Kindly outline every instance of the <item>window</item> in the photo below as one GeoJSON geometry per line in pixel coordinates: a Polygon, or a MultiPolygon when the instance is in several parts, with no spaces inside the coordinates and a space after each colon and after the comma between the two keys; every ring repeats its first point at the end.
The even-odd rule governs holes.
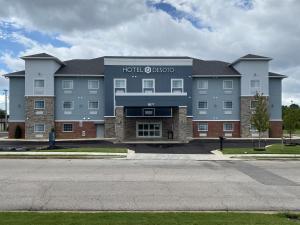
{"type": "Polygon", "coordinates": [[[64,101],[63,104],[63,109],[73,109],[74,107],[73,102],[71,101],[64,101]]]}
{"type": "Polygon", "coordinates": [[[63,132],[73,132],[73,124],[63,124],[63,132]]]}
{"type": "Polygon", "coordinates": [[[257,105],[257,100],[251,100],[250,107],[250,109],[255,109],[257,105]]]}
{"type": "Polygon", "coordinates": [[[198,104],[198,109],[208,109],[208,102],[206,101],[199,101],[198,104]]]}
{"type": "Polygon", "coordinates": [[[208,89],[208,80],[198,80],[198,89],[208,89]]]}
{"type": "Polygon", "coordinates": [[[38,133],[39,132],[45,132],[45,124],[39,123],[38,124],[34,124],[34,132],[38,133]]]}
{"type": "Polygon", "coordinates": [[[155,91],[155,80],[153,79],[143,79],[143,92],[146,93],[154,93],[155,91]]]}
{"type": "Polygon", "coordinates": [[[44,109],[45,103],[44,105],[44,100],[35,100],[34,105],[34,109],[44,109]]]}
{"type": "Polygon", "coordinates": [[[233,89],[233,81],[231,80],[224,80],[223,83],[223,89],[233,89]]]}
{"type": "Polygon", "coordinates": [[[224,123],[223,126],[223,131],[233,131],[233,124],[231,123],[224,123]]]}
{"type": "Polygon", "coordinates": [[[171,92],[174,93],[183,93],[183,79],[171,79],[171,92]]]}
{"type": "Polygon", "coordinates": [[[63,79],[62,84],[63,89],[73,89],[73,80],[64,80],[63,79]]]}
{"type": "Polygon", "coordinates": [[[198,131],[208,131],[208,123],[198,123],[198,131]]]}
{"type": "Polygon", "coordinates": [[[115,93],[125,93],[126,91],[126,79],[115,79],[114,81],[114,85],[115,93]]]}
{"type": "Polygon", "coordinates": [[[223,104],[223,108],[226,109],[232,109],[233,108],[233,104],[232,101],[224,101],[223,104]]]}
{"type": "Polygon", "coordinates": [[[260,86],[260,80],[251,80],[251,88],[259,88],[260,86]]]}
{"type": "Polygon", "coordinates": [[[137,123],[137,137],[148,137],[152,138],[153,137],[161,137],[161,124],[159,123],[137,123]]]}
{"type": "Polygon", "coordinates": [[[89,101],[88,104],[88,109],[98,109],[99,107],[99,102],[97,101],[89,101]]]}
{"type": "Polygon", "coordinates": [[[45,87],[44,82],[44,80],[34,80],[34,94],[37,95],[43,95],[44,93],[44,85],[45,87]]]}
{"type": "Polygon", "coordinates": [[[99,81],[97,80],[88,80],[88,89],[99,89],[99,81]]]}

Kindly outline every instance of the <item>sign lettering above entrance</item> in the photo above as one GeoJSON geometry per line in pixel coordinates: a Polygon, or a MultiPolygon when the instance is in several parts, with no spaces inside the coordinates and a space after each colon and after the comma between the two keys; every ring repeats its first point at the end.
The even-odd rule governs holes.
{"type": "Polygon", "coordinates": [[[153,73],[174,73],[175,71],[174,67],[170,67],[162,66],[164,67],[146,66],[125,66],[127,67],[123,67],[123,72],[126,73],[148,73],[146,74],[153,73]]]}

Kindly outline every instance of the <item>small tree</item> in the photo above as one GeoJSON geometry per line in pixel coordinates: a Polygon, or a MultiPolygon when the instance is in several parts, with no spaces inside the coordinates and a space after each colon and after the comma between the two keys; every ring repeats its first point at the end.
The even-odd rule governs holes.
{"type": "Polygon", "coordinates": [[[261,137],[262,133],[267,131],[269,129],[270,123],[269,125],[269,120],[268,103],[266,97],[262,96],[264,95],[262,94],[257,93],[254,98],[255,98],[256,103],[255,112],[252,114],[251,119],[251,124],[257,129],[259,136],[259,148],[261,148],[261,137]]]}
{"type": "Polygon", "coordinates": [[[284,128],[285,129],[288,131],[290,139],[290,141],[291,143],[292,135],[295,132],[297,124],[297,119],[298,121],[296,110],[295,108],[290,106],[285,110],[285,114],[283,118],[284,128]]]}

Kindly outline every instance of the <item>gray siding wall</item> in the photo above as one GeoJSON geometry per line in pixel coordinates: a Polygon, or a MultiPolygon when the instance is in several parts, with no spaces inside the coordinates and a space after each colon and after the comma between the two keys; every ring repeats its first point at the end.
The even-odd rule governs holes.
{"type": "Polygon", "coordinates": [[[273,120],[281,120],[282,118],[282,111],[281,107],[282,103],[282,79],[274,78],[270,78],[269,81],[269,91],[270,97],[269,95],[270,115],[270,119],[273,120]]]}
{"type": "Polygon", "coordinates": [[[93,120],[104,120],[104,86],[103,77],[73,77],[67,76],[69,77],[55,77],[55,120],[83,120],[83,118],[93,120]],[[72,114],[65,114],[65,110],[63,110],[63,101],[74,101],[74,110],[66,110],[72,112],[72,114]],[[99,89],[95,90],[88,90],[88,80],[99,80],[99,89]],[[62,87],[62,80],[73,80],[73,90],[64,90],[62,87]],[[99,110],[88,110],[88,101],[99,101],[99,110]],[[97,91],[96,94],[89,91],[97,91]],[[93,112],[97,112],[97,114],[90,114],[93,112]]]}
{"type": "Polygon", "coordinates": [[[220,77],[210,78],[204,77],[206,78],[193,78],[193,120],[240,120],[240,78],[235,78],[231,77],[221,78],[220,77]],[[205,90],[198,89],[198,84],[199,80],[208,80],[208,89],[206,90],[206,94],[200,94],[205,90]],[[233,80],[233,88],[231,92],[223,89],[223,80],[233,80]],[[208,104],[208,110],[202,110],[198,109],[198,101],[205,101],[207,100],[208,104]],[[223,109],[223,101],[232,101],[233,105],[232,110],[227,110],[223,109]],[[224,111],[232,111],[232,114],[225,114],[224,111]],[[206,111],[206,114],[200,114],[200,111],[206,111]]]}
{"type": "Polygon", "coordinates": [[[16,120],[25,120],[25,109],[24,105],[25,87],[25,78],[23,77],[12,77],[10,78],[9,79],[9,112],[10,116],[9,120],[11,121],[16,120]]]}
{"type": "MultiPolygon", "coordinates": [[[[166,66],[168,67],[172,67],[176,70],[172,73],[138,73],[134,72],[130,73],[123,73],[123,66],[105,66],[105,94],[106,98],[105,107],[105,116],[114,116],[114,78],[127,78],[127,92],[142,92],[142,79],[155,79],[155,92],[164,92],[171,93],[171,79],[184,79],[184,92],[187,92],[186,100],[188,109],[187,110],[187,115],[192,115],[192,76],[191,78],[192,70],[192,66],[166,66]]],[[[136,102],[138,107],[138,105],[143,105],[143,103],[138,104],[139,99],[131,95],[132,102],[136,102]]],[[[182,101],[178,100],[178,107],[182,101]]],[[[176,95],[172,97],[176,100],[176,95]]],[[[140,100],[144,102],[144,99],[140,100]]],[[[154,67],[159,67],[158,65],[154,67]]]]}

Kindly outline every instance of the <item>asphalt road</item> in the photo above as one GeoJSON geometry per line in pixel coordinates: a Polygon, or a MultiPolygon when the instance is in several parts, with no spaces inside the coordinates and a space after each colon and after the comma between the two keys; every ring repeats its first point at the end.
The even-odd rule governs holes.
{"type": "Polygon", "coordinates": [[[300,210],[300,161],[187,161],[175,160],[171,161],[163,160],[159,161],[139,160],[105,160],[101,159],[83,160],[47,159],[49,160],[0,159],[0,210],[300,210]]]}

